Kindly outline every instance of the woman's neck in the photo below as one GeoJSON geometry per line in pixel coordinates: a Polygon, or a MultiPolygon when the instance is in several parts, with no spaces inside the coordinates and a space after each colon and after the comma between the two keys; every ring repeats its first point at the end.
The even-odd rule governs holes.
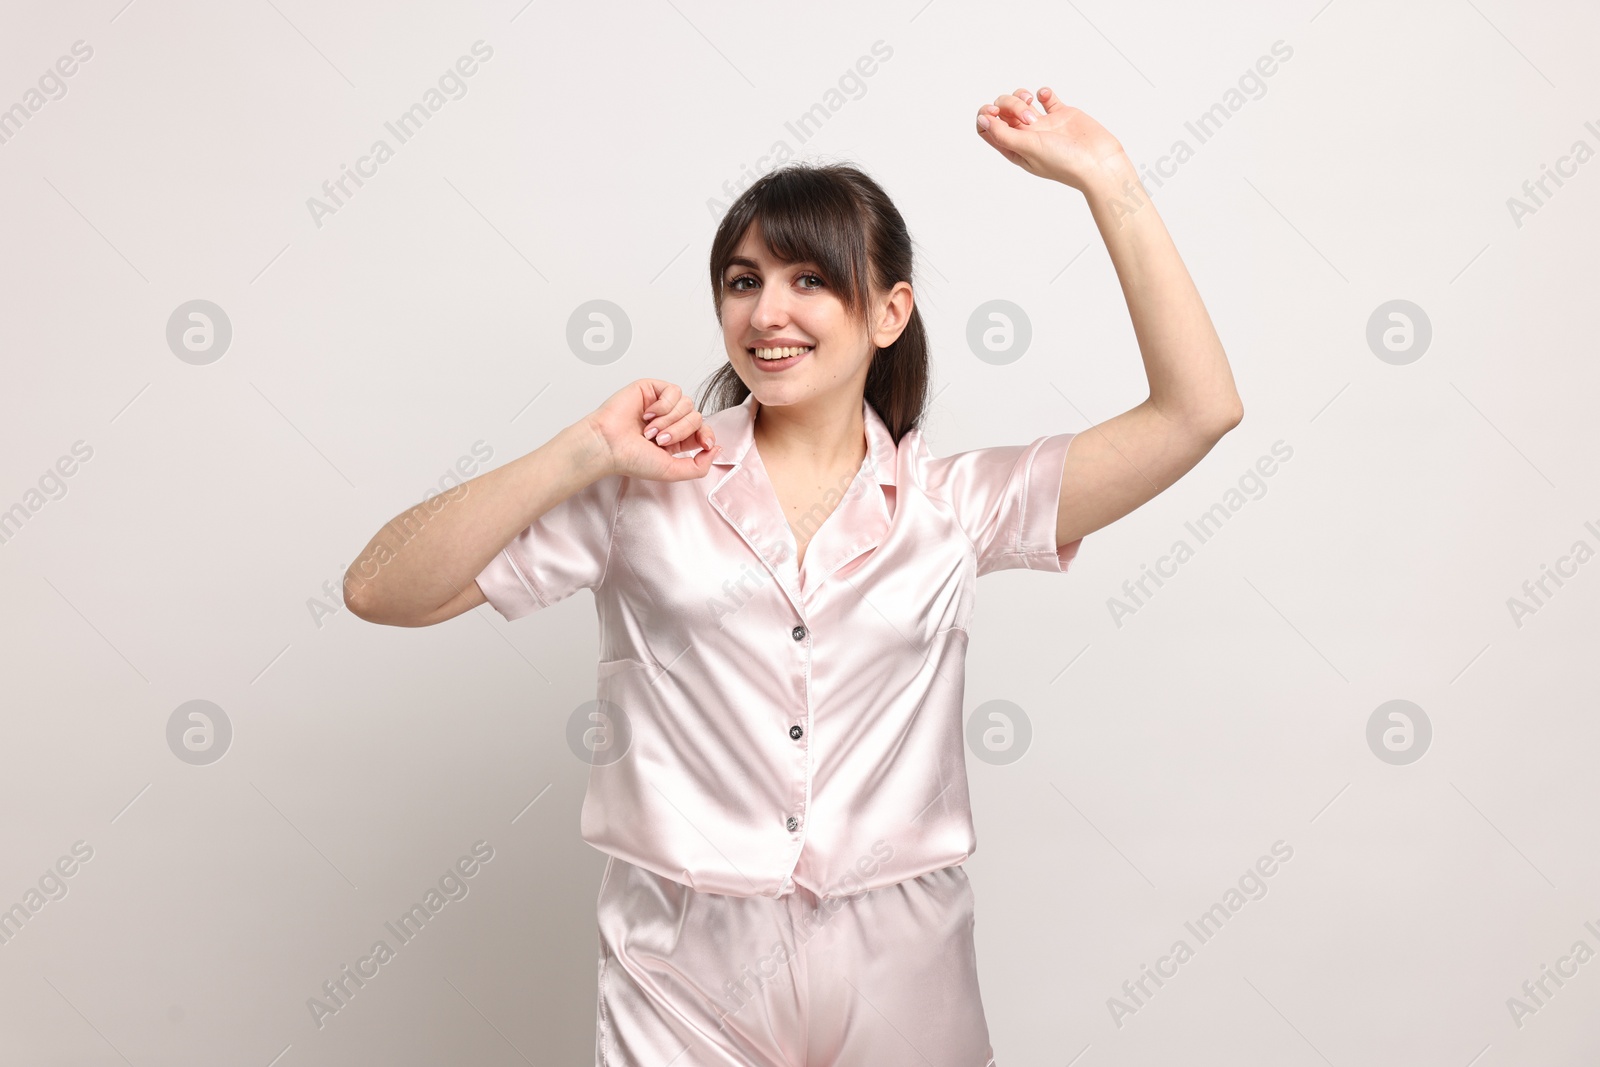
{"type": "Polygon", "coordinates": [[[753,433],[764,464],[771,466],[775,463],[798,473],[828,473],[841,469],[859,467],[867,452],[862,401],[858,396],[849,406],[824,407],[817,401],[807,406],[787,405],[769,409],[757,400],[753,433]]]}

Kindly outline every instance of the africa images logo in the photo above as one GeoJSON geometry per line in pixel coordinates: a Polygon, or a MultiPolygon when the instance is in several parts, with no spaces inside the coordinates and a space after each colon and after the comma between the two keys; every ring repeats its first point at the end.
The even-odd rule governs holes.
{"type": "Polygon", "coordinates": [[[308,997],[306,1003],[316,1027],[322,1029],[328,1016],[335,1015],[346,1007],[357,992],[381,973],[381,969],[395,959],[399,948],[412,942],[447,904],[465,899],[471,890],[469,882],[496,854],[491,844],[481,839],[472,846],[471,855],[463,855],[438,878],[436,886],[430,884],[419,903],[415,903],[395,920],[383,924],[397,943],[392,946],[382,937],[374,942],[368,955],[357,958],[353,969],[348,963],[321,986],[326,999],[316,996],[308,997]]]}
{"type": "Polygon", "coordinates": [[[382,137],[372,141],[367,154],[357,157],[353,168],[341,163],[339,177],[324,181],[322,187],[323,199],[312,195],[305,203],[316,229],[322,229],[324,216],[336,215],[366,182],[378,174],[380,166],[395,157],[396,146],[406,144],[421,130],[424,124],[450,100],[459,100],[469,93],[466,79],[477,73],[480,63],[486,63],[494,54],[493,48],[480,39],[471,45],[472,56],[462,55],[437,78],[437,87],[429,86],[419,100],[383,126],[395,140],[395,147],[382,137]]]}

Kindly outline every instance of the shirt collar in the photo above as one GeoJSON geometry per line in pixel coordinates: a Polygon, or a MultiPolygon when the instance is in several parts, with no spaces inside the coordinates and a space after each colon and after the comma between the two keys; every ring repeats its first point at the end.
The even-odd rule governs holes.
{"type": "MultiPolygon", "coordinates": [[[[712,465],[737,468],[743,464],[746,455],[753,443],[753,427],[758,403],[752,392],[740,405],[716,413],[706,418],[723,447],[719,456],[712,460],[712,465]]],[[[896,486],[896,467],[897,447],[886,425],[870,404],[863,398],[863,413],[868,447],[864,464],[879,485],[892,487],[896,486]]]]}

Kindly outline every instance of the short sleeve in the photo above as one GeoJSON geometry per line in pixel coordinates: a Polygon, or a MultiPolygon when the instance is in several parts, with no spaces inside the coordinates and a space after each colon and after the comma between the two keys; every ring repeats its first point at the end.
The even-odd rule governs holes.
{"type": "Polygon", "coordinates": [[[1000,446],[967,451],[934,461],[934,490],[948,502],[977,551],[977,575],[999,570],[1024,568],[1059,573],[1066,572],[1081,546],[1081,538],[1057,548],[1055,537],[1060,494],[1066,456],[1073,432],[1043,437],[1027,445],[1000,446]]]}
{"type": "Polygon", "coordinates": [[[475,580],[490,605],[509,621],[557,603],[583,588],[593,588],[602,580],[608,563],[623,479],[619,474],[599,479],[556,504],[517,535],[488,564],[475,580]]]}

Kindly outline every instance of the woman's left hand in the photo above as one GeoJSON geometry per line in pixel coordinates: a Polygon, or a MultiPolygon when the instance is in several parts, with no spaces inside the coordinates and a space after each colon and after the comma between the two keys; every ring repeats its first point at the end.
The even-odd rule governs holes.
{"type": "Polygon", "coordinates": [[[1063,103],[1049,87],[1040,88],[1037,99],[1026,88],[997,97],[994,102],[979,109],[976,125],[980,136],[1007,159],[1034,174],[1054,180],[1084,191],[1086,185],[1109,174],[1120,180],[1128,163],[1120,142],[1087,113],[1063,103]]]}

